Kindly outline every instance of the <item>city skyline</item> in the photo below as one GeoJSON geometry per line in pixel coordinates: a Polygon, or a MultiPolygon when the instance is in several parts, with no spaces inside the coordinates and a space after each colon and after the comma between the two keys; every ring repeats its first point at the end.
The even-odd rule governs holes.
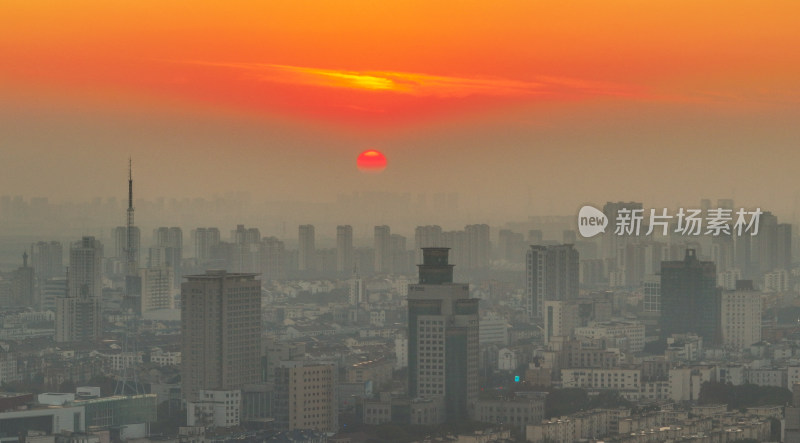
{"type": "Polygon", "coordinates": [[[407,2],[336,1],[120,2],[0,1],[0,439],[44,443],[246,441],[531,441],[800,441],[800,193],[795,168],[800,160],[800,68],[797,0],[635,2],[631,0],[407,2]]]}
{"type": "Polygon", "coordinates": [[[356,0],[337,5],[315,5],[312,18],[305,2],[258,7],[242,4],[156,7],[150,2],[119,6],[88,0],[78,5],[44,5],[9,1],[0,9],[0,40],[7,62],[0,70],[0,126],[3,151],[11,153],[0,168],[0,187],[9,195],[44,196],[61,202],[115,188],[122,158],[134,157],[137,171],[137,197],[197,198],[249,190],[260,201],[333,201],[342,191],[462,192],[462,205],[480,214],[568,214],[586,203],[622,200],[647,201],[659,206],[684,205],[706,196],[733,198],[746,206],[770,207],[777,213],[794,213],[798,197],[791,166],[798,156],[792,148],[797,137],[798,63],[788,57],[800,40],[791,20],[798,6],[788,0],[765,7],[745,2],[676,3],[665,5],[584,2],[570,6],[553,3],[506,2],[501,6],[473,2],[454,11],[442,5],[414,5],[378,7],[356,0]],[[388,166],[381,174],[363,174],[356,168],[357,155],[370,147],[387,154],[388,166]],[[72,174],[88,166],[91,174],[72,174]]]}

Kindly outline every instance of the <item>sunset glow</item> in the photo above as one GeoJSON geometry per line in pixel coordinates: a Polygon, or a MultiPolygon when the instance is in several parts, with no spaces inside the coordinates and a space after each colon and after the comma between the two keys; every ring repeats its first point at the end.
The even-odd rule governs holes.
{"type": "MultiPolygon", "coordinates": [[[[650,2],[577,0],[568,3],[551,0],[468,1],[457,4],[414,0],[404,2],[284,0],[211,2],[142,0],[134,2],[8,0],[0,3],[0,103],[2,143],[17,147],[12,155],[5,155],[0,187],[20,194],[39,187],[41,195],[54,188],[23,174],[22,160],[47,159],[60,174],[65,162],[80,170],[75,150],[111,157],[144,157],[142,168],[163,166],[155,157],[170,157],[173,162],[191,157],[205,174],[196,178],[202,188],[212,176],[223,186],[246,186],[242,174],[216,175],[213,170],[234,157],[272,189],[312,194],[306,183],[320,183],[323,192],[333,192],[323,182],[308,177],[334,166],[354,174],[353,180],[369,180],[352,168],[353,153],[371,145],[391,153],[393,163],[380,178],[424,176],[444,164],[458,163],[447,173],[492,176],[491,186],[518,190],[529,203],[538,197],[529,188],[551,183],[537,168],[553,171],[567,164],[590,176],[600,174],[598,164],[613,165],[615,177],[637,172],[637,183],[651,179],[653,161],[677,152],[749,165],[758,164],[748,154],[736,151],[736,146],[756,146],[778,158],[791,156],[777,167],[794,164],[786,141],[798,139],[796,124],[800,107],[800,33],[796,24],[800,2],[732,0],[650,2]],[[433,160],[422,166],[412,159],[423,155],[433,160]]],[[[689,194],[693,178],[709,174],[679,167],[677,155],[663,177],[682,177],[689,194]]],[[[719,168],[720,189],[734,189],[733,174],[719,168]]],[[[441,183],[427,182],[427,188],[450,187],[463,181],[451,176],[441,183]]],[[[640,187],[619,183],[620,193],[640,187]]],[[[190,179],[175,186],[193,190],[190,179]]],[[[663,186],[652,188],[655,195],[667,194],[663,186]]],[[[175,188],[164,183],[152,190],[175,188]]]]}
{"type": "Polygon", "coordinates": [[[778,1],[769,8],[759,8],[750,2],[678,2],[667,5],[583,1],[568,6],[555,2],[511,1],[499,8],[475,2],[453,11],[448,6],[413,2],[402,7],[352,0],[330,4],[313,3],[316,14],[307,15],[307,2],[199,4],[176,1],[167,6],[157,2],[115,3],[85,0],[67,4],[11,1],[0,7],[0,49],[4,56],[1,91],[48,86],[56,93],[103,89],[109,94],[190,106],[201,103],[249,112],[340,120],[344,109],[350,123],[373,121],[377,112],[386,120],[409,113],[432,117],[463,108],[462,99],[479,100],[488,112],[510,103],[568,102],[608,98],[632,101],[728,104],[743,108],[799,99],[791,73],[797,72],[800,61],[784,56],[800,45],[800,39],[791,20],[800,9],[796,2],[778,1]],[[430,25],[436,20],[448,24],[447,29],[430,25]],[[679,17],[683,20],[678,33],[673,25],[679,17]],[[425,15],[413,12],[424,5],[425,15]]]}
{"type": "Polygon", "coordinates": [[[357,166],[360,171],[371,173],[378,173],[384,170],[387,165],[387,160],[383,153],[373,149],[372,149],[361,152],[357,159],[357,166]]]}

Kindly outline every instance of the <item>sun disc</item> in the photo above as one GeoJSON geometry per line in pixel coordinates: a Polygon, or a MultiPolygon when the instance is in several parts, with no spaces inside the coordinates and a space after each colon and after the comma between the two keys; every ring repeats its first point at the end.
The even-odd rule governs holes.
{"type": "Polygon", "coordinates": [[[357,167],[361,172],[378,173],[384,170],[387,165],[387,159],[379,150],[372,149],[361,152],[357,158],[357,167]]]}

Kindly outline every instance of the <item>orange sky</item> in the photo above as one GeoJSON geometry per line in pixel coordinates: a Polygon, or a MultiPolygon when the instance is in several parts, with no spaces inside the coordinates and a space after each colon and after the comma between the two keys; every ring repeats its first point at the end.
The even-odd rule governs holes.
{"type": "Polygon", "coordinates": [[[792,56],[800,45],[796,22],[800,4],[791,0],[769,2],[745,1],[681,1],[659,2],[621,1],[550,1],[382,2],[351,0],[331,2],[309,1],[173,1],[4,1],[0,7],[0,51],[3,55],[3,89],[49,85],[57,91],[103,91],[100,96],[174,100],[192,107],[198,102],[249,110],[338,118],[345,114],[358,120],[376,113],[412,112],[447,109],[449,101],[460,107],[464,97],[492,102],[579,99],[613,96],[632,100],[734,102],[744,107],[758,103],[798,99],[796,83],[800,57],[792,56]],[[360,80],[364,75],[383,80],[387,77],[406,79],[405,88],[387,81],[381,89],[360,80]],[[335,73],[358,81],[331,77],[335,73]]]}
{"type": "MultiPolygon", "coordinates": [[[[320,150],[303,144],[312,132],[337,149],[353,151],[351,165],[357,153],[376,145],[384,150],[399,169],[403,155],[436,146],[444,152],[468,152],[483,166],[492,153],[469,143],[500,137],[520,161],[540,161],[529,148],[547,141],[551,147],[575,147],[592,128],[604,127],[606,142],[590,149],[609,152],[636,144],[626,137],[641,137],[649,147],[663,143],[688,152],[732,128],[755,127],[776,135],[773,151],[784,153],[797,132],[793,118],[800,104],[799,3],[795,0],[754,1],[600,1],[594,0],[416,1],[388,2],[357,0],[227,1],[85,0],[5,0],[0,3],[0,107],[9,128],[41,128],[35,135],[20,129],[0,142],[3,150],[58,154],[45,146],[83,146],[87,154],[98,154],[97,139],[132,133],[131,122],[147,126],[149,139],[128,138],[127,145],[170,146],[151,149],[176,160],[190,149],[176,142],[189,133],[176,131],[160,138],[161,124],[175,117],[175,127],[199,127],[186,116],[207,112],[213,122],[201,124],[219,140],[226,140],[226,132],[247,124],[255,145],[293,144],[298,149],[320,150]],[[251,125],[269,127],[266,136],[251,125]]],[[[0,185],[9,192],[45,192],[16,173],[34,155],[16,151],[0,177],[0,185]]],[[[295,159],[274,149],[271,160],[291,169],[295,159]]],[[[621,184],[608,189],[617,196],[631,186],[621,184]]],[[[155,160],[144,159],[139,162],[156,169],[155,160]]],[[[748,141],[753,132],[730,138],[748,141]]],[[[577,166],[590,171],[598,161],[577,166]]],[[[733,186],[721,180],[719,193],[733,186]]]]}

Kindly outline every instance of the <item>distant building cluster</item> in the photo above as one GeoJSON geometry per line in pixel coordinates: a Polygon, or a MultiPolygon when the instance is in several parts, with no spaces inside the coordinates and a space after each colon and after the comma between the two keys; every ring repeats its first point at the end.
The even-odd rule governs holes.
{"type": "MultiPolygon", "coordinates": [[[[540,216],[502,226],[469,223],[461,230],[447,230],[438,225],[419,225],[408,238],[387,225],[295,225],[297,236],[262,235],[261,229],[240,224],[225,233],[198,220],[194,227],[164,226],[143,230],[134,224],[131,177],[125,224],[98,234],[60,240],[36,240],[15,259],[22,263],[0,273],[0,437],[3,441],[92,442],[128,440],[147,441],[354,441],[353,428],[374,440],[389,425],[411,430],[457,423],[475,425],[480,431],[452,437],[468,441],[625,441],[790,441],[800,430],[800,352],[799,267],[794,267],[792,227],[765,210],[757,236],[604,235],[584,239],[576,232],[575,217],[540,216]],[[764,391],[775,404],[746,405],[711,402],[709,393],[748,385],[764,391]],[[566,392],[584,396],[575,411],[559,404],[566,392]],[[774,420],[785,420],[784,436],[777,435],[774,420]]],[[[619,212],[645,210],[640,202],[609,202],[602,210],[612,227],[619,212]]],[[[733,207],[732,200],[702,201],[704,209],[733,207]]]]}

